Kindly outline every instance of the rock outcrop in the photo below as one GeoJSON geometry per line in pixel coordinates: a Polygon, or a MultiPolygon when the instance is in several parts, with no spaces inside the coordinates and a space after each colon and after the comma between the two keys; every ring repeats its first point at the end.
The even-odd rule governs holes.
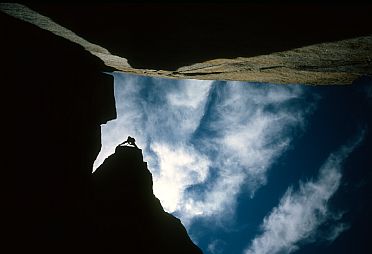
{"type": "MultiPolygon", "coordinates": [[[[3,229],[5,236],[6,250],[10,253],[118,253],[118,249],[124,253],[135,253],[133,244],[140,244],[139,248],[153,247],[154,253],[180,253],[184,250],[193,250],[186,253],[199,253],[197,247],[192,243],[183,227],[178,220],[164,212],[151,193],[151,176],[145,173],[141,175],[125,175],[123,186],[129,186],[135,179],[139,185],[124,197],[128,203],[110,207],[100,199],[95,204],[92,197],[94,192],[98,198],[107,193],[116,196],[107,180],[115,180],[103,174],[104,184],[98,183],[98,175],[94,176],[96,190],[102,190],[102,195],[92,189],[92,166],[101,147],[101,124],[116,118],[113,76],[106,74],[114,70],[82,46],[30,23],[0,12],[0,27],[2,52],[1,62],[2,106],[4,124],[2,125],[4,158],[2,165],[3,180],[2,185],[6,198],[2,205],[5,211],[3,229]],[[125,229],[109,223],[116,221],[117,215],[120,211],[129,216],[125,229]],[[153,237],[142,232],[136,232],[140,229],[133,219],[139,222],[148,222],[148,232],[157,234],[153,237]],[[170,243],[165,241],[164,238],[175,240],[170,243]],[[143,195],[144,199],[138,199],[137,195],[143,195]],[[137,209],[152,209],[142,211],[137,209]],[[107,188],[101,188],[105,184],[107,188]]],[[[124,160],[136,167],[141,158],[130,153],[124,160]]],[[[147,172],[140,166],[137,172],[147,172]]],[[[118,223],[126,223],[123,219],[118,223]]]]}
{"type": "Polygon", "coordinates": [[[147,168],[147,164],[143,162],[142,151],[138,148],[127,146],[118,146],[114,154],[108,157],[98,169],[93,173],[93,184],[94,198],[92,211],[93,215],[92,223],[95,228],[92,238],[97,245],[95,249],[99,249],[104,253],[111,253],[110,250],[116,253],[161,253],[202,254],[201,250],[190,240],[185,229],[181,223],[180,220],[165,212],[162,207],[159,200],[154,195],[152,189],[152,178],[151,174],[147,168]]]}
{"type": "Polygon", "coordinates": [[[78,35],[72,31],[58,24],[49,18],[38,13],[21,4],[13,3],[0,3],[0,10],[5,13],[16,18],[34,25],[72,42],[83,47],[87,51],[94,55],[103,61],[107,66],[111,66],[117,68],[120,66],[122,68],[130,67],[126,59],[112,54],[106,49],[98,45],[92,43],[86,40],[78,35]]]}
{"type": "Polygon", "coordinates": [[[371,59],[372,51],[372,30],[369,19],[372,9],[372,5],[352,4],[278,4],[203,5],[193,4],[161,5],[111,4],[76,5],[30,4],[31,9],[22,5],[1,4],[0,9],[5,12],[77,43],[96,56],[104,61],[106,65],[127,73],[156,77],[182,79],[235,80],[254,82],[267,82],[281,84],[309,84],[316,85],[349,84],[358,77],[365,75],[372,75],[371,59]]]}
{"type": "Polygon", "coordinates": [[[324,43],[313,45],[291,50],[253,57],[247,58],[240,57],[235,59],[218,59],[179,68],[172,76],[184,78],[188,76],[198,79],[252,81],[253,82],[257,81],[278,84],[311,84],[315,85],[334,84],[349,84],[354,80],[363,75],[372,74],[372,36],[367,36],[351,39],[328,43],[324,43]]]}

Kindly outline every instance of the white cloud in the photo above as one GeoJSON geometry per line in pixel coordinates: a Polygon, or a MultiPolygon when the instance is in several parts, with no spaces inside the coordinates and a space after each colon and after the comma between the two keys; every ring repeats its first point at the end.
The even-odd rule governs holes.
{"type": "Polygon", "coordinates": [[[226,244],[223,240],[219,239],[215,240],[214,240],[208,244],[207,250],[211,253],[214,254],[220,254],[224,252],[224,247],[225,249],[226,244]]]}
{"type": "Polygon", "coordinates": [[[347,230],[352,226],[346,223],[339,223],[332,228],[330,232],[327,232],[327,233],[324,237],[326,241],[332,242],[343,232],[347,230]]]}
{"type": "Polygon", "coordinates": [[[283,107],[273,112],[266,110],[266,107],[275,105],[279,107],[286,103],[291,99],[301,97],[302,91],[296,87],[282,87],[274,86],[260,87],[234,82],[229,82],[227,87],[217,96],[219,100],[211,111],[213,119],[208,121],[208,128],[216,132],[216,136],[207,136],[200,141],[204,151],[208,151],[216,155],[211,157],[211,166],[218,169],[216,179],[211,183],[206,184],[207,191],[202,194],[198,193],[185,195],[184,206],[179,212],[182,221],[187,225],[195,216],[211,217],[215,220],[227,218],[234,214],[237,198],[243,187],[247,187],[253,196],[255,190],[266,183],[266,175],[267,171],[276,158],[282,154],[289,145],[292,134],[286,131],[302,124],[302,115],[306,113],[297,109],[290,109],[283,107]]]}
{"type": "MultiPolygon", "coordinates": [[[[331,154],[327,160],[320,169],[318,179],[304,183],[300,182],[299,190],[295,191],[290,187],[281,199],[278,206],[273,209],[269,215],[265,217],[262,226],[262,234],[258,235],[252,242],[250,246],[245,252],[245,254],[288,253],[295,251],[302,240],[313,241],[317,238],[315,235],[319,226],[329,219],[333,217],[331,212],[329,211],[327,203],[339,187],[342,175],[341,171],[342,162],[361,141],[365,133],[362,133],[352,144],[342,147],[338,152],[331,154]]],[[[338,237],[338,235],[348,228],[345,224],[340,223],[335,226],[328,236],[323,236],[327,240],[332,241],[338,237]]]]}
{"type": "Polygon", "coordinates": [[[159,160],[160,173],[154,176],[154,193],[161,198],[163,207],[168,211],[176,211],[183,205],[179,203],[184,199],[184,190],[190,186],[204,182],[208,175],[209,162],[208,158],[198,153],[194,150],[184,145],[179,145],[173,148],[165,144],[153,143],[152,148],[159,160]]]}
{"type": "MultiPolygon", "coordinates": [[[[114,152],[116,145],[125,140],[127,136],[132,136],[136,138],[137,145],[143,149],[149,148],[150,144],[149,139],[159,142],[163,141],[168,143],[179,142],[185,142],[197,127],[204,113],[204,109],[207,98],[208,92],[211,87],[212,81],[194,81],[190,88],[177,90],[178,87],[184,88],[190,86],[190,81],[184,80],[168,82],[160,79],[153,79],[153,84],[147,98],[143,98],[142,92],[148,88],[142,77],[130,75],[123,75],[120,73],[114,73],[115,81],[115,90],[116,106],[118,115],[117,119],[102,126],[102,149],[97,159],[94,164],[94,169],[98,167],[110,154],[114,152]],[[175,105],[173,100],[178,97],[192,99],[188,105],[185,100],[182,104],[175,105]]],[[[146,157],[146,159],[153,161],[153,158],[146,157]]]]}
{"type": "Polygon", "coordinates": [[[216,220],[234,215],[237,197],[243,188],[250,191],[252,196],[258,188],[266,183],[266,174],[271,165],[288,147],[293,136],[292,131],[301,127],[308,109],[291,106],[291,101],[302,97],[302,88],[298,86],[259,85],[228,81],[225,85],[213,86],[211,81],[151,79],[115,73],[115,94],[117,102],[118,119],[110,122],[102,127],[102,150],[95,164],[97,166],[102,163],[103,159],[113,152],[116,145],[123,141],[129,135],[137,138],[137,145],[143,149],[144,156],[154,177],[154,192],[168,212],[175,212],[187,227],[195,217],[212,218],[216,220]],[[197,130],[201,127],[207,129],[209,134],[197,130]]]}
{"type": "Polygon", "coordinates": [[[199,107],[204,101],[208,94],[211,87],[210,84],[212,83],[209,81],[199,81],[195,82],[195,80],[184,80],[182,85],[177,90],[170,92],[172,93],[167,94],[167,98],[171,106],[190,107],[195,109],[199,107]]]}
{"type": "Polygon", "coordinates": [[[101,125],[102,148],[93,166],[94,170],[111,154],[115,151],[115,147],[129,136],[135,136],[137,140],[137,144],[142,147],[145,143],[141,135],[134,135],[139,133],[133,127],[141,123],[140,115],[141,117],[141,109],[136,106],[140,91],[140,87],[135,84],[139,82],[139,78],[135,76],[129,76],[124,79],[120,76],[114,74],[115,80],[115,94],[117,113],[118,115],[116,120],[110,121],[107,124],[101,125]],[[118,89],[117,82],[126,82],[126,89],[118,89]]]}

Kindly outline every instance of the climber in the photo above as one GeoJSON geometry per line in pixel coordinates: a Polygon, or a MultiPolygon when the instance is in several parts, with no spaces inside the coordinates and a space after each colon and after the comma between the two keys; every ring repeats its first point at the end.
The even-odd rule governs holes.
{"type": "Polygon", "coordinates": [[[128,136],[127,140],[121,143],[120,145],[122,145],[126,144],[131,145],[137,148],[138,148],[136,144],[135,143],[135,138],[134,138],[130,136],[128,136]]]}

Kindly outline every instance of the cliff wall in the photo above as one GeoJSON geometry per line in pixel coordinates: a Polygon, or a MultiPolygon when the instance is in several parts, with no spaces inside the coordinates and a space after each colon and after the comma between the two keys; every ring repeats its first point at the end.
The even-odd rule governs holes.
{"type": "Polygon", "coordinates": [[[229,80],[283,84],[335,85],[350,84],[359,77],[372,75],[371,59],[372,51],[372,30],[369,19],[372,8],[371,4],[311,4],[307,3],[241,4],[116,4],[69,5],[65,4],[31,4],[27,6],[14,4],[0,4],[0,10],[83,46],[86,50],[104,61],[105,65],[127,73],[163,78],[182,79],[229,80]]]}
{"type": "MultiPolygon", "coordinates": [[[[101,148],[101,124],[116,118],[113,77],[107,73],[114,71],[82,46],[30,23],[0,12],[0,27],[2,52],[1,69],[3,132],[3,148],[5,154],[2,166],[3,177],[2,186],[5,190],[6,201],[3,205],[6,215],[4,228],[6,248],[11,253],[33,252],[38,253],[133,253],[133,246],[151,248],[153,253],[180,253],[184,250],[190,250],[183,253],[200,253],[199,249],[193,244],[179,220],[165,213],[153,195],[139,201],[136,195],[150,195],[152,190],[151,176],[144,174],[143,184],[125,196],[127,201],[118,208],[114,206],[109,207],[100,199],[92,198],[102,196],[108,190],[96,187],[92,182],[92,165],[101,148]],[[122,220],[112,224],[107,223],[116,221],[117,215],[121,212],[121,216],[129,215],[126,226],[119,229],[122,220]],[[131,224],[133,217],[135,221],[149,223],[148,230],[138,231],[137,223],[131,224]],[[169,244],[164,238],[177,239],[169,244]],[[105,220],[99,219],[103,213],[105,220]]],[[[119,179],[124,187],[133,180],[131,174],[119,179]]],[[[96,173],[94,180],[101,179],[96,173]]],[[[110,196],[119,195],[111,191],[110,196]]],[[[106,186],[110,187],[111,183],[105,182],[106,186]]],[[[131,159],[130,155],[122,162],[131,159]]]]}

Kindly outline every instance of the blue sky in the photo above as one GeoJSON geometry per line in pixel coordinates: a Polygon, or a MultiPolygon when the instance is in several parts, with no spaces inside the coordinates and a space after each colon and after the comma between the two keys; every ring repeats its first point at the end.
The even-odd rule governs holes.
{"type": "Polygon", "coordinates": [[[159,198],[165,210],[180,218],[194,241],[207,253],[233,253],[253,254],[278,253],[350,253],[347,248],[366,250],[366,231],[371,226],[368,214],[371,210],[371,196],[370,187],[372,163],[369,153],[372,147],[371,142],[372,88],[370,79],[361,81],[356,86],[334,87],[314,87],[298,85],[249,84],[244,82],[207,81],[158,79],[130,75],[117,72],[113,74],[115,78],[115,93],[118,118],[102,126],[102,149],[95,163],[96,168],[128,136],[135,137],[153,175],[155,195],[159,198]]]}

